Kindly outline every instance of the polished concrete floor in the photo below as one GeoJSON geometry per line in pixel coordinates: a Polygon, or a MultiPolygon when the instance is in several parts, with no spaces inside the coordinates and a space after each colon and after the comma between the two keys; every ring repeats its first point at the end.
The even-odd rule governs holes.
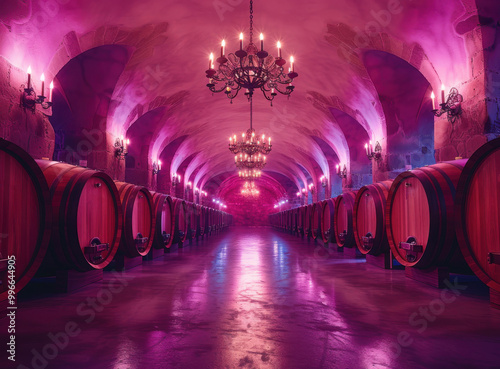
{"type": "MultiPolygon", "coordinates": [[[[69,294],[39,292],[32,286],[21,294],[16,320],[16,364],[3,361],[0,367],[43,368],[107,368],[111,369],[204,368],[500,368],[500,311],[490,308],[486,289],[478,283],[452,280],[449,290],[437,290],[404,277],[404,272],[383,270],[366,264],[362,259],[348,259],[335,251],[327,251],[320,245],[268,228],[231,228],[221,234],[191,245],[122,273],[106,272],[103,281],[69,294]]],[[[0,337],[7,336],[4,317],[0,337]]]]}

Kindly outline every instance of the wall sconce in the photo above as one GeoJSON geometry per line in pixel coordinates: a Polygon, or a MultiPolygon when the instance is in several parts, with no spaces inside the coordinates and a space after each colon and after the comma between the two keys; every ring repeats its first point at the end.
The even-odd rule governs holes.
{"type": "Polygon", "coordinates": [[[308,185],[308,188],[312,195],[313,193],[314,195],[315,188],[314,183],[313,185],[312,183],[308,185]]]}
{"type": "Polygon", "coordinates": [[[198,195],[200,192],[198,188],[196,186],[195,188],[195,195],[198,195]]]}
{"type": "Polygon", "coordinates": [[[382,148],[379,142],[377,140],[374,148],[372,142],[373,141],[369,141],[369,143],[365,144],[365,148],[366,154],[369,160],[375,159],[376,161],[380,161],[382,158],[382,148]]]}
{"type": "Polygon", "coordinates": [[[54,86],[52,81],[50,84],[49,89],[49,97],[47,102],[46,100],[46,96],[44,96],[45,90],[45,78],[43,73],[41,76],[41,95],[37,95],[31,83],[31,66],[29,66],[27,70],[28,77],[27,82],[27,86],[24,90],[21,98],[21,102],[23,107],[29,109],[34,113],[35,111],[36,104],[40,104],[43,109],[49,109],[52,105],[52,94],[54,86]]]}
{"type": "Polygon", "coordinates": [[[300,197],[301,196],[301,192],[299,190],[296,194],[297,197],[300,197]]]}
{"type": "Polygon", "coordinates": [[[325,176],[323,175],[320,179],[322,187],[327,187],[327,180],[325,176]]]}
{"type": "Polygon", "coordinates": [[[304,187],[302,190],[302,193],[305,197],[306,193],[306,189],[304,187]]]}
{"type": "Polygon", "coordinates": [[[337,164],[336,167],[336,172],[338,176],[342,179],[346,178],[347,176],[347,169],[345,164],[343,167],[343,169],[341,169],[341,164],[337,164]]]}
{"type": "Polygon", "coordinates": [[[173,175],[172,180],[172,186],[174,187],[178,184],[179,184],[181,180],[181,176],[176,173],[176,174],[173,175]]]}
{"type": "Polygon", "coordinates": [[[124,159],[125,157],[128,153],[128,145],[130,144],[130,140],[128,139],[124,140],[124,139],[123,135],[119,138],[117,137],[114,145],[115,149],[115,156],[119,158],[120,159],[124,159]]]}
{"type": "Polygon", "coordinates": [[[186,186],[186,189],[191,190],[192,188],[192,182],[189,181],[186,186]]]}
{"type": "Polygon", "coordinates": [[[152,168],[153,175],[157,175],[161,169],[162,162],[160,161],[158,161],[158,164],[155,160],[153,163],[153,170],[152,168]]]}
{"type": "Polygon", "coordinates": [[[439,117],[445,113],[447,113],[447,118],[450,123],[454,123],[458,117],[462,114],[461,104],[463,101],[463,97],[456,88],[451,88],[451,89],[446,99],[445,98],[445,87],[446,86],[442,85],[441,90],[441,104],[439,104],[440,108],[436,110],[435,96],[433,91],[431,95],[433,110],[432,110],[435,116],[439,117]]]}

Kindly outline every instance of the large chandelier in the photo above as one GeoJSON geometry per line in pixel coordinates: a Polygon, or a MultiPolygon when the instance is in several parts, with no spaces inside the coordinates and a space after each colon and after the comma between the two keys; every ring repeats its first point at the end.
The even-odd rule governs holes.
{"type": "MultiPolygon", "coordinates": [[[[250,99],[250,127],[246,133],[242,133],[241,139],[239,142],[236,135],[229,137],[229,149],[232,153],[236,155],[238,154],[257,159],[255,156],[257,154],[261,155],[266,155],[270,153],[272,148],[271,141],[271,137],[267,137],[267,143],[265,135],[257,136],[253,127],[253,103],[250,99]]],[[[236,157],[234,161],[237,161],[236,157]]]]}
{"type": "Polygon", "coordinates": [[[261,177],[261,171],[256,169],[251,169],[253,170],[243,170],[239,171],[239,177],[242,179],[249,180],[253,180],[261,177]]]}
{"type": "Polygon", "coordinates": [[[235,163],[237,168],[240,169],[257,169],[262,170],[266,164],[266,157],[259,153],[258,155],[250,155],[240,153],[240,155],[236,155],[235,158],[235,163]]]}
{"type": "Polygon", "coordinates": [[[285,74],[284,67],[286,61],[282,58],[281,43],[277,42],[278,53],[277,57],[270,55],[264,48],[263,33],[260,34],[260,50],[253,44],[253,1],[250,0],[250,41],[247,47],[243,50],[243,33],[240,33],[240,48],[235,52],[225,56],[225,39],[221,44],[221,56],[216,60],[219,64],[216,71],[213,61],[214,56],[210,53],[209,68],[206,72],[206,76],[209,80],[207,87],[214,93],[224,92],[231,101],[236,97],[241,89],[245,89],[245,94],[250,100],[255,90],[261,90],[266,99],[272,102],[277,93],[289,96],[294,91],[293,81],[298,75],[294,70],[294,58],[290,56],[290,66],[285,74]]]}
{"type": "Polygon", "coordinates": [[[253,181],[249,182],[247,181],[241,191],[242,194],[246,196],[258,196],[260,192],[253,181]]]}

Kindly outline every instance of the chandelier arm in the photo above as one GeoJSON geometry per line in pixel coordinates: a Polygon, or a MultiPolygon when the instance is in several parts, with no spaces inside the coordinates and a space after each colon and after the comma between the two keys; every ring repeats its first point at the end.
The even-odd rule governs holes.
{"type": "Polygon", "coordinates": [[[284,91],[280,90],[278,84],[275,89],[280,93],[284,95],[291,95],[289,94],[293,91],[292,90],[288,90],[288,89],[284,91]]]}

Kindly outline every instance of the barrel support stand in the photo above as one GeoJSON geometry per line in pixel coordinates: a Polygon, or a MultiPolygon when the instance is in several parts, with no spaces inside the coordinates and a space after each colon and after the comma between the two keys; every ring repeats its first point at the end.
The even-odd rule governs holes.
{"type": "Polygon", "coordinates": [[[143,257],[143,260],[150,260],[155,259],[164,255],[164,252],[165,248],[159,249],[152,247],[150,251],[147,255],[143,257]]]}
{"type": "Polygon", "coordinates": [[[345,247],[341,247],[343,250],[345,258],[346,257],[351,258],[355,258],[359,257],[364,256],[364,255],[360,253],[357,247],[350,247],[352,248],[345,247]]]}
{"type": "Polygon", "coordinates": [[[493,308],[500,309],[500,292],[490,288],[490,303],[493,308]]]}
{"type": "Polygon", "coordinates": [[[390,250],[377,256],[366,254],[366,261],[367,263],[380,268],[385,269],[398,269],[393,266],[394,258],[391,250],[390,250]]]}
{"type": "Polygon", "coordinates": [[[449,279],[449,269],[445,267],[435,267],[427,269],[420,269],[412,267],[405,267],[405,277],[412,279],[439,289],[445,288],[446,286],[444,282],[449,279]]]}
{"type": "Polygon", "coordinates": [[[103,279],[103,270],[102,269],[98,270],[93,270],[84,272],[80,272],[71,270],[60,270],[56,272],[56,285],[58,290],[62,292],[70,292],[99,281],[103,279]]]}

